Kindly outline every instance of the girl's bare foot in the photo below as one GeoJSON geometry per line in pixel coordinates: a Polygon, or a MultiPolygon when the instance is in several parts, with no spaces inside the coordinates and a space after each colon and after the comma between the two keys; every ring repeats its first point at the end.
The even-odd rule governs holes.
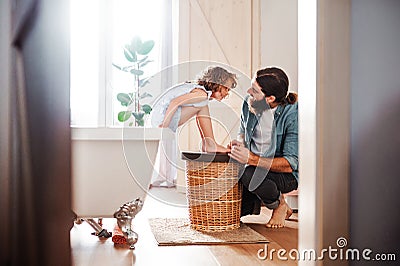
{"type": "Polygon", "coordinates": [[[280,197],[280,202],[279,206],[275,209],[273,211],[272,215],[270,219],[266,225],[266,227],[271,228],[280,228],[284,227],[285,219],[287,219],[292,215],[293,211],[287,204],[282,194],[280,197]]]}
{"type": "Polygon", "coordinates": [[[216,153],[217,152],[223,152],[227,153],[230,152],[230,149],[227,148],[223,146],[218,144],[217,147],[216,153]]]}
{"type": "Polygon", "coordinates": [[[205,152],[211,153],[222,152],[226,152],[226,153],[230,151],[231,150],[221,145],[217,144],[216,144],[214,140],[208,139],[207,138],[203,140],[202,145],[202,151],[205,152]]]}

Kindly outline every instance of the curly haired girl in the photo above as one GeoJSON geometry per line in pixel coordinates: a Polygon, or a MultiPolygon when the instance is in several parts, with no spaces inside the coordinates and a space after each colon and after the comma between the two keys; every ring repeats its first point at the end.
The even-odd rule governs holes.
{"type": "Polygon", "coordinates": [[[223,68],[218,66],[211,66],[202,73],[195,82],[186,82],[177,85],[168,90],[161,96],[153,107],[151,123],[156,127],[167,127],[176,132],[177,128],[186,122],[191,118],[195,116],[202,140],[202,150],[206,152],[228,152],[229,150],[221,145],[217,144],[214,137],[208,104],[209,100],[213,99],[220,101],[228,96],[230,90],[236,86],[237,82],[237,78],[235,74],[229,72],[223,68]]]}

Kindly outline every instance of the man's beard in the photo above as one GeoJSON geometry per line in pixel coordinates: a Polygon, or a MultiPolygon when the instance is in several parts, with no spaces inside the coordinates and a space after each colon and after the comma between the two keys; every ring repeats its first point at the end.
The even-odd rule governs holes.
{"type": "Polygon", "coordinates": [[[249,97],[249,98],[248,102],[250,107],[250,111],[255,114],[260,114],[266,110],[270,109],[270,107],[266,101],[266,99],[264,98],[260,100],[256,101],[253,97],[249,97]]]}

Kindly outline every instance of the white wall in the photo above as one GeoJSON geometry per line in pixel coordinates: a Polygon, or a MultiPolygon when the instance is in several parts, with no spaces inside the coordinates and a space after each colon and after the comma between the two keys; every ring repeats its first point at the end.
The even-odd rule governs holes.
{"type": "Polygon", "coordinates": [[[298,76],[298,57],[297,10],[297,0],[264,0],[260,1],[261,11],[260,17],[261,27],[261,67],[272,66],[276,66],[281,68],[288,74],[290,82],[289,90],[297,92],[298,76]]]}
{"type": "MultiPolygon", "coordinates": [[[[300,182],[299,207],[299,248],[302,250],[311,248],[317,251],[330,246],[335,247],[337,239],[342,236],[348,239],[349,211],[349,203],[348,182],[349,178],[350,122],[350,15],[351,5],[350,0],[319,0],[315,1],[301,1],[299,5],[299,139],[299,178],[300,182]]],[[[346,262],[331,261],[327,258],[323,265],[335,265],[346,262]]],[[[300,261],[298,265],[315,265],[315,261],[300,261]]]]}

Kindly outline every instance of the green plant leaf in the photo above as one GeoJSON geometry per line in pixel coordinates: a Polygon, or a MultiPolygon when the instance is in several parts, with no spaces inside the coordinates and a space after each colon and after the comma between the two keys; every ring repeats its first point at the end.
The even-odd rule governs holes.
{"type": "Polygon", "coordinates": [[[148,59],[148,56],[146,56],[144,57],[138,61],[139,64],[143,62],[148,59]]]}
{"type": "Polygon", "coordinates": [[[151,97],[153,96],[149,93],[145,92],[141,94],[140,93],[139,99],[143,99],[146,98],[151,97]]]}
{"type": "Polygon", "coordinates": [[[135,67],[134,65],[130,65],[128,66],[122,67],[122,70],[126,72],[130,72],[131,69],[135,67]]]}
{"type": "Polygon", "coordinates": [[[150,78],[145,78],[147,79],[143,79],[139,80],[139,87],[143,87],[149,83],[150,83],[150,78]]]}
{"type": "Polygon", "coordinates": [[[152,60],[148,60],[144,61],[140,63],[139,64],[140,67],[143,67],[147,65],[149,63],[154,61],[152,60]]]}
{"type": "Polygon", "coordinates": [[[135,75],[139,75],[138,76],[145,74],[144,73],[142,70],[136,69],[131,69],[130,72],[131,73],[135,75]]]}
{"type": "Polygon", "coordinates": [[[150,114],[150,113],[152,110],[151,106],[147,104],[145,104],[141,106],[141,108],[145,113],[146,114],[150,114]]]}
{"type": "Polygon", "coordinates": [[[136,119],[136,121],[139,127],[140,126],[144,126],[144,119],[136,119]]]}
{"type": "Polygon", "coordinates": [[[130,128],[133,124],[133,122],[130,122],[129,124],[130,128]]]}
{"type": "Polygon", "coordinates": [[[138,112],[132,112],[132,113],[136,120],[138,120],[143,119],[143,118],[145,114],[144,112],[140,111],[138,112]]]}
{"type": "Polygon", "coordinates": [[[132,98],[129,94],[123,93],[118,93],[117,98],[119,102],[120,102],[122,106],[129,106],[132,102],[132,98]]]}
{"type": "Polygon", "coordinates": [[[131,53],[135,53],[141,49],[142,45],[142,41],[140,37],[138,36],[134,36],[131,40],[130,44],[129,49],[131,52],[131,53]]]}
{"type": "Polygon", "coordinates": [[[128,49],[124,48],[124,54],[126,59],[131,62],[135,62],[137,61],[137,57],[136,52],[133,52],[128,49]]]}
{"type": "Polygon", "coordinates": [[[128,93],[128,94],[131,98],[131,103],[133,103],[136,96],[136,93],[128,93]]]}
{"type": "Polygon", "coordinates": [[[146,55],[153,49],[154,45],[155,44],[153,40],[148,40],[150,41],[144,41],[146,42],[142,43],[141,47],[136,52],[141,55],[146,55]]]}
{"type": "Polygon", "coordinates": [[[127,111],[122,111],[118,113],[118,119],[120,122],[124,122],[128,120],[131,116],[131,112],[127,111]]]}
{"type": "Polygon", "coordinates": [[[120,70],[123,70],[121,67],[113,63],[112,64],[113,66],[120,70]]]}

